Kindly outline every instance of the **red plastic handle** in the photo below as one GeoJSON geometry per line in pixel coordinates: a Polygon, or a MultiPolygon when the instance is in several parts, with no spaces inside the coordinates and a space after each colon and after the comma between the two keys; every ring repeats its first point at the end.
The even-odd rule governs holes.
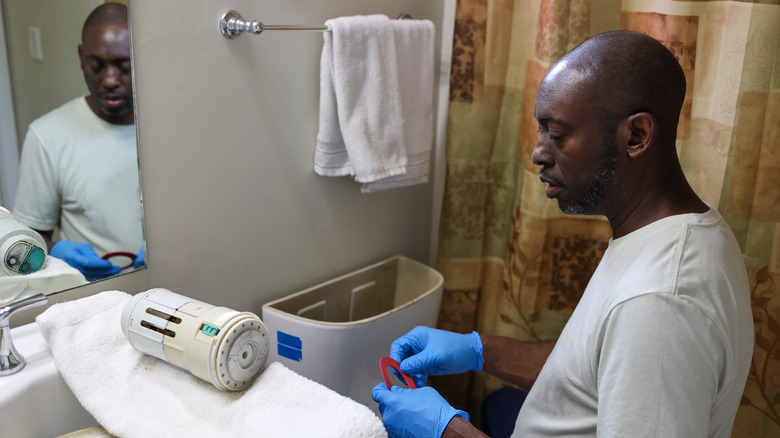
{"type": "Polygon", "coordinates": [[[407,384],[408,388],[413,389],[417,388],[415,383],[411,376],[410,376],[400,371],[400,365],[397,361],[390,357],[385,356],[380,359],[380,366],[382,375],[388,389],[391,389],[392,384],[391,383],[387,372],[387,368],[391,367],[397,371],[407,384]]]}
{"type": "Polygon", "coordinates": [[[107,253],[100,258],[107,260],[114,257],[126,257],[131,259],[130,263],[127,264],[121,267],[122,269],[126,269],[133,266],[134,262],[137,257],[135,253],[123,251],[116,251],[107,253]]]}

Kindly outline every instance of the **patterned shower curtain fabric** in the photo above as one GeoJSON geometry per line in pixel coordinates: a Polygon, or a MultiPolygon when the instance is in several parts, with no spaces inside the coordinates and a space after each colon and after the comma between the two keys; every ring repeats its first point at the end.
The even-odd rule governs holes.
{"type": "MultiPolygon", "coordinates": [[[[697,193],[727,219],[741,245],[751,284],[755,331],[754,360],[733,431],[733,437],[780,437],[780,0],[724,1],[622,0],[457,0],[453,50],[447,148],[447,176],[441,224],[438,267],[445,277],[445,290],[438,326],[447,330],[504,335],[526,340],[555,340],[574,309],[612,234],[604,217],[562,215],[555,201],[547,199],[530,155],[536,141],[537,125],[531,114],[537,85],[548,68],[561,56],[592,35],[608,30],[625,29],[643,32],[661,41],[678,58],[686,73],[688,87],[676,141],[685,173],[697,193]]],[[[468,410],[478,425],[481,400],[506,383],[481,373],[433,378],[433,383],[454,406],[468,410]]]]}

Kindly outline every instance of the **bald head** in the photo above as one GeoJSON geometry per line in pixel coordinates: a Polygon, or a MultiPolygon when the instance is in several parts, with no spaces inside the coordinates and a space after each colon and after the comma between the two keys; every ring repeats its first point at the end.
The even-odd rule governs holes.
{"type": "Polygon", "coordinates": [[[548,197],[557,199],[561,210],[570,214],[604,214],[613,227],[613,237],[618,238],[662,217],[691,212],[700,213],[708,209],[691,188],[684,176],[675,148],[677,124],[686,89],[684,72],[674,56],[661,44],[649,36],[634,32],[616,31],[597,35],[566,54],[546,74],[538,88],[534,105],[534,115],[539,125],[539,135],[530,159],[540,167],[540,179],[547,184],[545,191],[548,197]]]}
{"type": "Polygon", "coordinates": [[[95,26],[103,24],[114,24],[126,27],[128,23],[127,8],[125,5],[118,3],[104,3],[93,10],[86,19],[82,29],[82,44],[84,43],[88,31],[95,26]]]}
{"type": "Polygon", "coordinates": [[[550,71],[545,79],[557,74],[559,79],[574,86],[575,97],[597,104],[595,109],[607,126],[637,112],[649,112],[659,121],[659,133],[667,140],[676,136],[677,123],[685,94],[686,82],[683,70],[673,54],[658,41],[642,33],[627,31],[614,31],[595,35],[562,57],[550,71]]]}

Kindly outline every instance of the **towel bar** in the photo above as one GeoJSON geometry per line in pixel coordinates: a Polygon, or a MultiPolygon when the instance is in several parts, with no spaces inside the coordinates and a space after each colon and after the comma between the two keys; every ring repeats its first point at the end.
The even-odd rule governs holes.
{"type": "MultiPolygon", "coordinates": [[[[219,23],[220,31],[226,38],[235,39],[243,33],[248,32],[258,35],[264,31],[277,30],[292,30],[315,31],[328,31],[331,29],[326,25],[267,25],[258,20],[250,21],[244,20],[238,12],[231,10],[222,15],[219,23]]],[[[411,15],[402,12],[396,19],[411,19],[411,15]]]]}

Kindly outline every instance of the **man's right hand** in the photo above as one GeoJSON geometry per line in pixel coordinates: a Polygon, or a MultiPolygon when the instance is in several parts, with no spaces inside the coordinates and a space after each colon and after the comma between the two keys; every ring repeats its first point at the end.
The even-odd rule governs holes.
{"type": "Polygon", "coordinates": [[[417,389],[410,389],[394,386],[389,390],[386,383],[382,382],[376,385],[372,391],[372,398],[378,403],[382,419],[389,436],[393,438],[422,437],[440,438],[453,418],[458,415],[468,421],[469,415],[464,411],[453,408],[433,387],[425,387],[417,389]]]}
{"type": "Polygon", "coordinates": [[[401,371],[412,376],[418,386],[425,385],[426,375],[444,375],[461,373],[474,370],[478,372],[482,370],[484,360],[482,355],[483,347],[479,334],[475,332],[468,334],[461,334],[420,326],[399,338],[391,345],[390,356],[399,362],[401,371]]]}
{"type": "Polygon", "coordinates": [[[112,264],[110,261],[101,259],[96,253],[91,245],[86,243],[61,240],[52,247],[50,254],[54,257],[61,259],[78,270],[85,276],[88,281],[92,281],[108,277],[116,274],[121,271],[121,267],[112,264]]]}

